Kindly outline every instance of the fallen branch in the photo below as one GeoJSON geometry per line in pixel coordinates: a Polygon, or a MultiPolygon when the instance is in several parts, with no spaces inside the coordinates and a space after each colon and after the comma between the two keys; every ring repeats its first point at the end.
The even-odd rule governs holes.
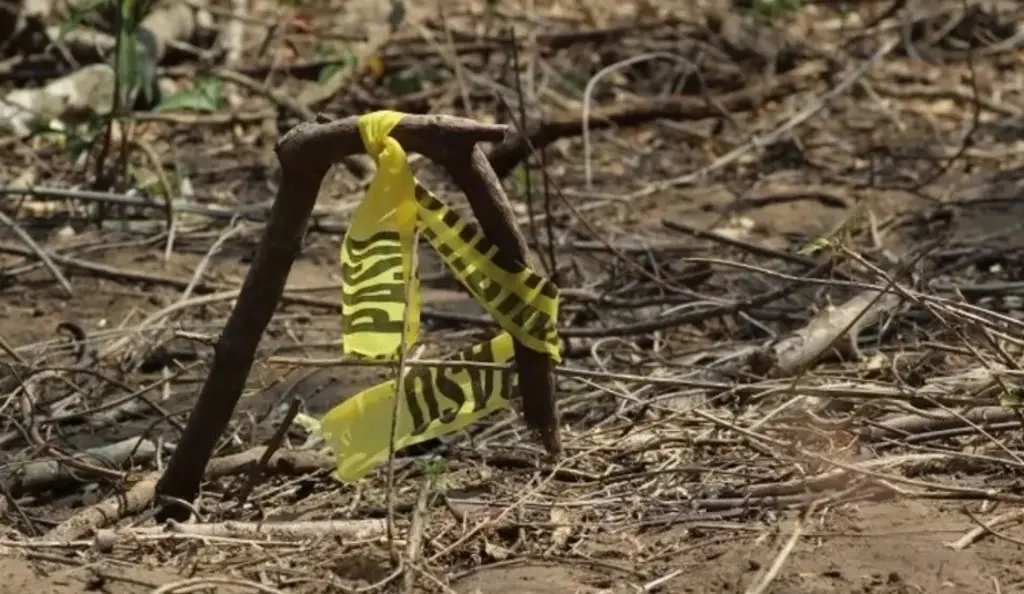
{"type": "Polygon", "coordinates": [[[893,293],[885,293],[880,296],[878,291],[870,290],[862,293],[837,307],[825,309],[808,324],[751,355],[749,362],[754,373],[768,377],[783,377],[790,376],[812,365],[827,352],[833,348],[841,354],[857,359],[861,357],[857,342],[860,331],[876,322],[884,314],[892,314],[901,303],[899,296],[893,293]]]}
{"type": "MultiPolygon", "coordinates": [[[[79,539],[98,529],[111,524],[122,518],[139,513],[151,505],[156,497],[156,485],[161,473],[155,472],[149,474],[129,489],[127,493],[111,497],[76,514],[48,532],[45,538],[49,540],[68,541],[79,539]]],[[[334,466],[334,458],[330,453],[304,450],[277,451],[263,468],[265,472],[276,474],[305,475],[318,470],[328,469],[334,466]]],[[[254,467],[259,464],[266,450],[266,446],[259,446],[239,453],[211,460],[204,473],[204,478],[212,480],[226,476],[249,472],[254,467]]]]}
{"type": "MultiPolygon", "coordinates": [[[[0,482],[13,494],[39,491],[61,487],[88,479],[87,467],[72,467],[67,462],[54,458],[29,462],[23,465],[13,464],[13,470],[0,475],[0,482]]],[[[131,438],[119,442],[87,450],[79,454],[73,455],[72,459],[105,468],[122,468],[130,462],[144,462],[154,459],[157,450],[156,445],[151,441],[138,438],[131,438]]]]}
{"type": "Polygon", "coordinates": [[[994,529],[996,526],[1014,521],[1019,522],[1024,515],[1024,510],[1009,510],[998,515],[991,519],[987,523],[983,523],[972,515],[968,514],[972,519],[978,522],[978,526],[972,529],[955,541],[945,543],[945,546],[956,551],[961,551],[967,548],[979,540],[986,535],[995,534],[994,529]]]}
{"type": "MultiPolygon", "coordinates": [[[[921,436],[936,432],[959,428],[969,428],[971,423],[984,427],[995,424],[1019,421],[1019,413],[1007,407],[995,406],[984,406],[958,413],[950,411],[939,410],[929,415],[906,415],[886,420],[873,426],[863,427],[857,431],[858,438],[866,442],[877,442],[885,440],[901,441],[909,437],[921,436]]],[[[939,387],[945,378],[936,378],[940,380],[922,389],[921,392],[929,392],[939,387]]]]}
{"type": "Polygon", "coordinates": [[[45,536],[46,540],[69,541],[80,539],[95,529],[116,522],[121,518],[141,512],[151,504],[155,495],[158,473],[151,473],[134,485],[125,493],[111,497],[77,513],[49,531],[45,536]]]}
{"type": "Polygon", "coordinates": [[[124,530],[104,530],[97,533],[96,541],[105,542],[150,536],[164,536],[170,534],[187,535],[201,537],[247,539],[272,539],[298,541],[328,536],[336,537],[348,540],[366,540],[382,537],[385,533],[385,519],[352,519],[350,520],[335,520],[280,522],[261,522],[257,523],[229,521],[216,523],[181,523],[171,520],[160,526],[137,527],[124,530]]]}

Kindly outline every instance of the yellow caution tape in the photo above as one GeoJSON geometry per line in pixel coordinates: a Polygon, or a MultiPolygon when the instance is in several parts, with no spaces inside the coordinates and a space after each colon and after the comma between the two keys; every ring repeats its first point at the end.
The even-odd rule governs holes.
{"type": "Polygon", "coordinates": [[[549,280],[538,275],[523,263],[500,262],[498,247],[489,240],[475,224],[464,219],[417,182],[415,187],[417,203],[424,236],[475,299],[504,329],[530,349],[547,354],[557,362],[561,361],[557,324],[559,297],[557,289],[549,280]]]}
{"type": "MultiPolygon", "coordinates": [[[[418,366],[408,369],[403,384],[403,394],[397,408],[394,451],[455,432],[507,406],[517,386],[515,374],[512,370],[453,365],[441,367],[418,366]]],[[[337,479],[349,483],[359,480],[388,457],[392,418],[397,382],[392,380],[363,391],[328,412],[320,422],[319,431],[336,456],[337,468],[334,474],[337,479]]],[[[452,360],[494,363],[508,363],[514,357],[512,336],[503,332],[487,342],[475,345],[456,354],[452,360]]]]}
{"type": "Polygon", "coordinates": [[[557,324],[559,296],[556,286],[521,263],[502,256],[499,249],[472,222],[465,220],[415,180],[401,145],[388,134],[403,117],[400,112],[378,111],[359,118],[360,129],[366,150],[378,160],[378,170],[365,197],[355,211],[341,248],[343,296],[342,319],[344,353],[373,357],[396,357],[402,339],[403,315],[409,306],[407,345],[413,344],[418,336],[420,309],[419,279],[412,268],[415,228],[421,224],[424,235],[462,284],[503,329],[532,350],[546,353],[557,362],[561,361],[557,324]]]}
{"type": "MultiPolygon", "coordinates": [[[[404,115],[399,112],[381,111],[360,117],[359,127],[366,150],[377,160],[378,168],[364,200],[356,208],[341,247],[343,353],[391,359],[418,340],[420,307],[419,283],[413,255],[416,232],[420,230],[453,273],[504,331],[492,340],[458,353],[456,359],[505,364],[513,359],[513,339],[560,362],[561,358],[557,327],[559,293],[554,284],[532,271],[524,262],[514,262],[478,229],[422,187],[412,174],[403,148],[389,133],[404,115]]],[[[508,369],[418,367],[406,373],[399,405],[394,450],[457,431],[506,405],[515,389],[515,374],[508,369]]],[[[347,482],[358,480],[388,456],[396,381],[374,386],[329,411],[319,428],[338,459],[337,478],[347,482]]]]}
{"type": "Polygon", "coordinates": [[[359,128],[367,152],[375,158],[378,168],[365,197],[354,211],[340,250],[342,287],[342,317],[343,353],[378,358],[397,356],[403,340],[403,325],[408,307],[408,322],[404,339],[407,345],[415,344],[419,333],[420,304],[419,281],[413,269],[413,256],[417,209],[414,197],[415,181],[402,146],[388,134],[404,115],[398,112],[382,111],[359,118],[359,128]]]}

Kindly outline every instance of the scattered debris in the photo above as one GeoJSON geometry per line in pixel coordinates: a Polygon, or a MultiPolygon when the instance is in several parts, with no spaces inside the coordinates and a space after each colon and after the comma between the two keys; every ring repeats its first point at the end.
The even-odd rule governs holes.
{"type": "MultiPolygon", "coordinates": [[[[177,592],[503,592],[511,582],[522,592],[986,592],[1019,590],[1020,492],[1024,333],[1022,91],[1016,77],[1024,9],[1012,2],[804,2],[776,1],[479,3],[195,1],[130,2],[23,0],[0,8],[0,415],[0,578],[12,591],[166,593],[177,592]],[[420,181],[466,219],[482,212],[472,197],[508,195],[501,215],[523,231],[523,258],[559,286],[562,360],[553,370],[561,454],[549,455],[523,421],[523,400],[460,431],[400,450],[386,467],[349,486],[331,478],[336,462],[314,431],[327,409],[395,376],[393,365],[341,359],[339,244],[373,166],[354,130],[337,150],[314,135],[302,155],[289,151],[303,131],[347,127],[351,116],[384,109],[406,112],[421,130],[453,114],[488,132],[475,149],[451,136],[422,142],[410,163],[420,181]],[[158,489],[174,456],[199,485],[195,494],[158,489]],[[209,460],[185,447],[189,428],[212,446],[209,460]],[[229,379],[196,400],[213,368],[229,379]],[[458,154],[472,173],[448,175],[458,154]],[[261,316],[243,315],[256,296],[261,316]]],[[[446,357],[495,336],[496,324],[421,242],[422,348],[406,366],[446,368],[446,357]]]]}

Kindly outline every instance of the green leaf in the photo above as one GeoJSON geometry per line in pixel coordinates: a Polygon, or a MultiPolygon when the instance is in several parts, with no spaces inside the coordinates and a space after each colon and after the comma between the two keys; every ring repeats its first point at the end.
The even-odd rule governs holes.
{"type": "Polygon", "coordinates": [[[178,110],[193,111],[203,113],[211,113],[217,111],[222,104],[223,82],[219,79],[201,78],[196,81],[194,88],[167,96],[155,109],[156,112],[164,112],[178,110]]]}
{"type": "Polygon", "coordinates": [[[57,40],[58,43],[63,41],[66,35],[76,28],[90,15],[98,11],[99,7],[111,0],[87,0],[83,5],[74,7],[71,12],[68,19],[62,23],[58,33],[57,40]]]}
{"type": "Polygon", "coordinates": [[[811,256],[831,247],[832,243],[827,237],[820,237],[809,242],[800,248],[798,251],[799,255],[811,256]]]}
{"type": "Polygon", "coordinates": [[[154,111],[158,112],[179,111],[191,111],[203,113],[211,113],[217,111],[217,105],[208,97],[200,93],[196,93],[190,90],[176,93],[168,96],[162,100],[160,104],[155,107],[154,111]]]}
{"type": "Polygon", "coordinates": [[[304,413],[298,413],[293,420],[293,424],[297,425],[305,429],[309,434],[319,435],[321,430],[321,424],[319,420],[311,416],[304,413]]]}
{"type": "Polygon", "coordinates": [[[344,71],[355,67],[358,61],[357,57],[350,52],[345,52],[340,55],[340,59],[326,64],[321,69],[318,76],[318,83],[325,84],[338,74],[344,71]]]}
{"type": "Polygon", "coordinates": [[[399,96],[417,93],[424,89],[421,79],[413,73],[399,73],[391,79],[388,84],[390,91],[395,95],[399,96]]]}
{"type": "Polygon", "coordinates": [[[767,19],[773,19],[798,10],[801,8],[801,0],[755,0],[753,4],[753,11],[755,15],[767,19]]]}
{"type": "Polygon", "coordinates": [[[403,0],[392,0],[391,5],[391,10],[389,16],[389,23],[392,32],[395,32],[401,25],[404,21],[407,13],[405,4],[403,0]]]}
{"type": "Polygon", "coordinates": [[[512,182],[518,196],[522,196],[526,194],[526,189],[528,182],[529,173],[527,169],[524,165],[520,164],[512,171],[512,182]]]}
{"type": "Polygon", "coordinates": [[[1024,395],[1020,389],[1012,389],[1010,390],[1002,390],[1000,393],[1000,405],[1006,408],[1020,408],[1024,407],[1024,395]]]}
{"type": "Polygon", "coordinates": [[[138,50],[133,33],[124,28],[118,33],[115,60],[114,65],[118,84],[117,92],[121,110],[129,110],[133,105],[139,85],[140,72],[138,50]]]}
{"type": "Polygon", "coordinates": [[[447,490],[448,484],[449,470],[444,460],[433,458],[419,461],[420,470],[427,476],[431,488],[436,490],[443,491],[447,490]]]}

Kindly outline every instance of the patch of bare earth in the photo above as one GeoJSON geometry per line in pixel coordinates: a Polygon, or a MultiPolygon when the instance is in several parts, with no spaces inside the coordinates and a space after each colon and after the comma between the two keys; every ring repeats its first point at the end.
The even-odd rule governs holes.
{"type": "MultiPolygon", "coordinates": [[[[0,507],[0,592],[166,594],[178,592],[739,593],[995,593],[1024,591],[1019,366],[1024,343],[1021,220],[1020,6],[1013,2],[811,2],[777,15],[755,14],[762,2],[453,2],[443,7],[321,0],[298,5],[257,0],[175,3],[181,27],[145,21],[166,43],[155,75],[167,93],[223,81],[212,108],[159,110],[144,102],[119,114],[113,132],[133,141],[79,152],[80,140],[105,128],[67,120],[75,139],[8,133],[0,139],[0,507]],[[393,374],[387,367],[323,364],[340,352],[338,243],[366,182],[351,163],[328,174],[272,321],[263,335],[238,405],[212,453],[186,522],[157,521],[157,512],[176,503],[155,492],[210,372],[216,345],[261,242],[282,175],[272,148],[288,130],[319,112],[338,118],[378,109],[461,116],[510,126],[505,141],[482,146],[503,185],[536,265],[560,285],[565,360],[556,370],[563,452],[552,459],[523,425],[519,403],[460,434],[397,453],[391,492],[384,467],[354,486],[332,480],[333,456],[297,426],[281,427],[294,402],[314,417],[393,374]]],[[[0,95],[38,87],[100,60],[93,44],[49,44],[19,3],[0,14],[0,95]]],[[[421,359],[437,359],[492,335],[495,328],[424,243],[421,247],[424,303],[421,359]]],[[[463,213],[467,203],[437,166],[421,158],[413,166],[425,184],[463,213]]],[[[58,28],[72,13],[60,2],[41,11],[40,22],[58,28]]],[[[109,34],[112,23],[99,17],[78,26],[109,34]]]]}

